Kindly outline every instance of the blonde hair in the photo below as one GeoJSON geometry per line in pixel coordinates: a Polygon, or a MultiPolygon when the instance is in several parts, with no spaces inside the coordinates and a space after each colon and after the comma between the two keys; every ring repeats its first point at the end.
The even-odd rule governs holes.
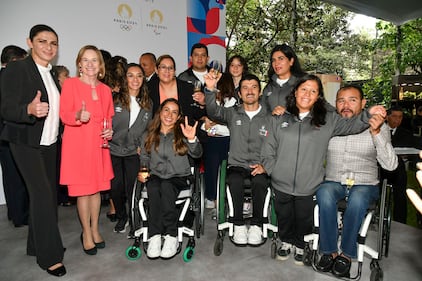
{"type": "Polygon", "coordinates": [[[76,60],[76,66],[78,70],[80,68],[79,65],[79,64],[81,61],[82,57],[87,50],[91,50],[95,51],[99,59],[100,63],[98,77],[96,78],[103,78],[105,74],[105,63],[101,52],[96,46],[92,45],[87,45],[83,47],[82,47],[78,53],[76,60]]]}

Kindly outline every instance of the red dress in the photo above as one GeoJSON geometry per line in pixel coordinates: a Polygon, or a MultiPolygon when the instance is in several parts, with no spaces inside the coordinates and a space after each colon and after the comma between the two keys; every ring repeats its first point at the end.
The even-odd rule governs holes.
{"type": "Polygon", "coordinates": [[[102,148],[101,145],[103,141],[100,135],[102,131],[104,118],[108,118],[111,128],[111,121],[114,114],[114,110],[111,91],[109,87],[100,82],[96,87],[98,100],[93,100],[91,86],[80,81],[78,77],[66,79],[63,85],[60,100],[60,117],[65,126],[63,135],[62,148],[60,178],[60,184],[64,185],[68,185],[68,191],[70,196],[78,196],[91,195],[101,191],[110,190],[110,181],[114,176],[109,149],[102,148]],[[86,124],[76,120],[76,112],[81,109],[83,100],[85,102],[86,110],[90,112],[90,119],[86,124]]]}

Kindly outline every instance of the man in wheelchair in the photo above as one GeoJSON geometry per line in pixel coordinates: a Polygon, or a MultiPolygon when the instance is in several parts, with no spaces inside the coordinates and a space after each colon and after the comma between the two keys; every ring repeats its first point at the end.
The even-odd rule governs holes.
{"type": "MultiPolygon", "coordinates": [[[[391,144],[390,134],[380,115],[370,121],[370,128],[359,134],[353,135],[334,137],[330,140],[327,153],[325,181],[321,184],[316,194],[319,213],[320,252],[323,254],[316,266],[318,270],[325,272],[331,272],[338,277],[348,277],[351,265],[351,259],[356,258],[358,232],[369,205],[379,198],[378,173],[377,161],[385,170],[394,170],[398,163],[397,157],[391,144]],[[341,243],[339,252],[338,246],[337,202],[346,198],[347,206],[343,216],[343,227],[341,233],[341,243]]],[[[366,102],[361,89],[355,86],[344,86],[337,92],[336,103],[336,110],[343,117],[350,118],[360,113],[365,106],[366,102]]]]}
{"type": "Polygon", "coordinates": [[[259,104],[259,100],[261,89],[259,78],[252,74],[248,74],[243,77],[240,82],[240,97],[242,100],[242,104],[228,108],[220,106],[216,103],[216,95],[217,93],[216,84],[221,75],[217,75],[212,71],[204,76],[206,85],[205,89],[207,114],[212,119],[227,125],[230,131],[230,144],[228,162],[227,181],[233,202],[234,214],[233,220],[234,230],[232,241],[237,245],[247,245],[258,246],[264,242],[262,228],[264,222],[263,211],[265,198],[269,182],[268,177],[263,167],[260,163],[260,151],[263,143],[268,134],[267,129],[269,115],[264,108],[259,104]],[[253,214],[251,220],[249,230],[247,227],[243,215],[243,209],[245,182],[246,179],[250,180],[250,187],[252,190],[252,208],[253,214]]]}

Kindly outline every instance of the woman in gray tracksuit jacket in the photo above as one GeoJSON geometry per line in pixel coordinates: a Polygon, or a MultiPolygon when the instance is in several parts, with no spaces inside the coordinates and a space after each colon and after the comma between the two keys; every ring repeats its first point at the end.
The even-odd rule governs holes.
{"type": "MultiPolygon", "coordinates": [[[[270,132],[261,152],[261,158],[265,169],[271,178],[271,183],[275,193],[275,208],[278,220],[278,234],[282,243],[277,251],[278,258],[283,260],[288,257],[292,245],[296,247],[295,259],[300,262],[303,257],[304,241],[304,235],[311,233],[313,221],[312,217],[314,205],[313,197],[319,184],[323,181],[324,171],[324,162],[329,141],[332,136],[345,135],[358,133],[369,127],[368,122],[371,115],[366,111],[354,118],[349,119],[343,118],[334,111],[328,110],[323,94],[321,81],[315,75],[306,75],[300,79],[288,98],[287,111],[284,115],[273,117],[270,127],[270,132]],[[308,100],[314,98],[308,108],[303,109],[302,104],[303,96],[308,100]],[[312,95],[310,92],[309,85],[315,89],[312,95]],[[309,91],[305,95],[299,92],[309,91]]],[[[371,112],[375,112],[380,107],[373,108],[371,112]]]]}
{"type": "Polygon", "coordinates": [[[149,226],[148,230],[149,242],[147,252],[148,258],[170,258],[176,254],[178,246],[177,231],[178,216],[175,202],[180,190],[186,189],[192,179],[192,175],[190,161],[190,157],[195,159],[202,156],[202,147],[198,139],[195,135],[198,121],[193,127],[188,124],[188,116],[184,117],[177,99],[170,98],[163,101],[156,113],[143,140],[141,147],[141,164],[149,168],[149,175],[146,179],[140,172],[138,175],[138,181],[146,183],[149,203],[149,226]],[[164,237],[164,243],[161,248],[161,241],[164,237]]]}
{"type": "Polygon", "coordinates": [[[290,93],[299,78],[305,74],[302,69],[298,58],[293,49],[285,43],[274,47],[270,53],[270,57],[268,75],[269,80],[263,91],[261,104],[266,108],[266,110],[274,115],[280,115],[282,111],[280,107],[286,108],[286,98],[290,93]]]}
{"type": "MultiPolygon", "coordinates": [[[[116,217],[118,220],[113,232],[125,233],[128,219],[128,213],[126,207],[126,203],[131,197],[133,184],[139,170],[139,159],[138,152],[141,142],[141,138],[152,118],[152,102],[148,95],[144,72],[141,66],[137,64],[129,64],[127,67],[123,86],[120,93],[116,93],[113,98],[115,114],[113,118],[113,135],[112,139],[109,143],[112,163],[115,176],[112,180],[111,185],[111,195],[116,211],[116,217]]],[[[131,224],[131,231],[133,227],[131,224]]]]}

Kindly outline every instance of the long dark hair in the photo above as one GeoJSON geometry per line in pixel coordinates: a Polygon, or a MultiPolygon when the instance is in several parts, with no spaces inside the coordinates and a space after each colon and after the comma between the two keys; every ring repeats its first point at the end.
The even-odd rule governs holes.
{"type": "Polygon", "coordinates": [[[295,94],[297,90],[301,85],[307,81],[313,81],[317,82],[318,86],[318,98],[311,109],[311,116],[312,114],[311,124],[312,124],[318,127],[326,124],[325,118],[326,116],[327,110],[325,105],[326,103],[324,96],[322,83],[320,79],[316,75],[310,74],[306,74],[299,79],[289,95],[287,96],[286,101],[286,105],[287,111],[299,118],[299,110],[296,104],[296,99],[295,94]]]}
{"type": "Polygon", "coordinates": [[[272,76],[276,73],[275,72],[272,66],[272,57],[275,52],[279,51],[283,53],[289,60],[294,59],[294,62],[290,69],[290,71],[293,76],[300,77],[304,75],[305,73],[302,69],[298,58],[296,54],[292,48],[288,45],[284,43],[280,45],[276,45],[272,50],[270,54],[269,61],[268,77],[268,81],[271,81],[272,76]]]}
{"type": "Polygon", "coordinates": [[[149,127],[148,128],[148,132],[145,143],[145,149],[147,153],[151,153],[151,150],[154,145],[156,151],[157,151],[160,143],[160,133],[161,125],[160,114],[164,106],[168,103],[172,102],[178,105],[179,111],[179,117],[174,125],[173,130],[174,136],[173,149],[178,155],[182,156],[187,154],[188,148],[184,140],[184,136],[180,125],[184,120],[179,101],[173,98],[168,98],[162,102],[160,106],[155,114],[149,127]]]}
{"type": "MultiPolygon", "coordinates": [[[[128,71],[130,67],[138,67],[141,71],[143,76],[143,80],[142,85],[136,97],[136,100],[141,108],[144,108],[148,110],[152,107],[151,101],[148,94],[147,81],[146,83],[145,73],[142,67],[138,64],[134,63],[131,63],[126,66],[125,72],[125,78],[126,76],[128,71]]],[[[120,92],[113,96],[114,102],[119,102],[124,109],[130,110],[130,103],[129,90],[127,81],[126,77],[123,82],[120,92]]]]}
{"type": "Polygon", "coordinates": [[[234,56],[230,57],[226,64],[225,73],[230,74],[229,70],[230,66],[233,61],[233,60],[238,59],[240,63],[243,67],[242,75],[244,75],[249,72],[247,62],[245,58],[240,55],[232,55],[234,56]]]}

